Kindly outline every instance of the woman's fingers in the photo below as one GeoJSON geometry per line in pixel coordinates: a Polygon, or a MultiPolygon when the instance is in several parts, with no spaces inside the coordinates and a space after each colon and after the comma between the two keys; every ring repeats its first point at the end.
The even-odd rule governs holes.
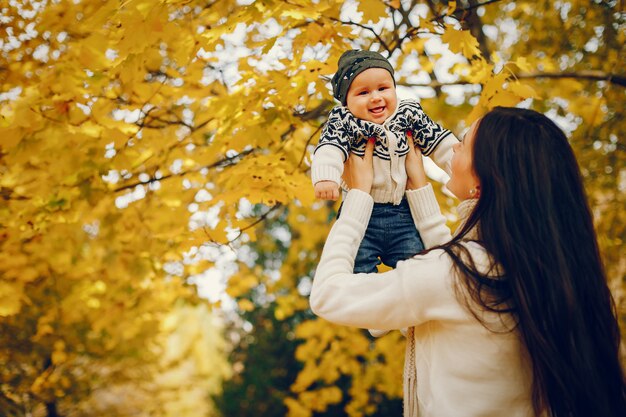
{"type": "Polygon", "coordinates": [[[366,145],[364,157],[362,157],[352,154],[350,156],[351,188],[359,189],[368,193],[370,192],[373,182],[373,162],[374,140],[370,139],[366,145]]]}
{"type": "Polygon", "coordinates": [[[352,170],[351,164],[351,160],[352,160],[351,156],[349,156],[344,164],[344,171],[342,177],[343,181],[345,182],[348,188],[352,188],[351,183],[351,175],[352,177],[351,168],[352,170]]]}
{"type": "Polygon", "coordinates": [[[361,167],[366,163],[369,167],[373,162],[373,156],[375,145],[375,138],[370,138],[367,143],[365,149],[363,157],[351,153],[347,164],[349,164],[352,169],[359,169],[356,167],[361,167]]]}
{"type": "Polygon", "coordinates": [[[418,148],[413,148],[408,152],[405,163],[406,170],[408,179],[407,180],[407,189],[415,189],[420,188],[427,185],[427,178],[424,169],[423,161],[422,157],[421,152],[418,148]]]}
{"type": "Polygon", "coordinates": [[[365,155],[363,155],[363,160],[368,166],[372,166],[374,158],[374,146],[376,143],[376,139],[372,138],[369,138],[371,139],[367,141],[367,145],[365,145],[365,155]]]}
{"type": "Polygon", "coordinates": [[[411,164],[416,162],[417,160],[418,155],[416,149],[413,147],[411,147],[407,155],[407,163],[411,164]]]}
{"type": "Polygon", "coordinates": [[[364,158],[363,159],[367,162],[371,164],[373,159],[373,155],[375,144],[375,139],[371,138],[370,138],[367,143],[366,145],[364,158]]]}

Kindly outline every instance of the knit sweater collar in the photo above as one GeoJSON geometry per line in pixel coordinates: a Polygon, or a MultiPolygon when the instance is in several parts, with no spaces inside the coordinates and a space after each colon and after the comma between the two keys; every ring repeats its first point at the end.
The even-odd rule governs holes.
{"type": "MultiPolygon", "coordinates": [[[[460,221],[459,225],[455,231],[454,236],[456,236],[464,226],[470,215],[473,211],[478,201],[479,200],[475,198],[463,200],[457,207],[457,211],[460,221]]],[[[474,240],[478,238],[478,232],[476,224],[468,233],[465,237],[467,239],[474,240]]]]}

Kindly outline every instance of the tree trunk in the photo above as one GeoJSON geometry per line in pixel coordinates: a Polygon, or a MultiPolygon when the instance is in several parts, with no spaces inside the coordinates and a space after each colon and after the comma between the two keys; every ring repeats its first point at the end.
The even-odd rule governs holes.
{"type": "Polygon", "coordinates": [[[52,401],[54,402],[46,403],[45,404],[46,408],[48,417],[59,417],[59,415],[57,409],[56,401],[52,401]]]}

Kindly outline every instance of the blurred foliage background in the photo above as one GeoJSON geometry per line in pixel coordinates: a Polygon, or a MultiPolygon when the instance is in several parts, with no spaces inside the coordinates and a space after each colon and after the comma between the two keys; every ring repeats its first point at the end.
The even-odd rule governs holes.
{"type": "MultiPolygon", "coordinates": [[[[340,54],[351,47],[377,50],[389,57],[396,69],[399,97],[419,97],[428,115],[460,136],[471,122],[496,105],[531,107],[550,116],[565,130],[579,160],[596,223],[599,241],[622,325],[626,325],[626,234],[625,72],[626,16],[623,0],[508,0],[314,0],[3,0],[0,7],[0,416],[352,416],[387,416],[401,413],[403,338],[397,331],[375,341],[362,330],[334,326],[311,315],[307,298],[318,257],[338,205],[315,201],[307,171],[311,153],[333,102],[328,83],[340,54]]],[[[439,199],[454,227],[456,202],[441,186],[441,173],[431,170],[439,199]]]]}

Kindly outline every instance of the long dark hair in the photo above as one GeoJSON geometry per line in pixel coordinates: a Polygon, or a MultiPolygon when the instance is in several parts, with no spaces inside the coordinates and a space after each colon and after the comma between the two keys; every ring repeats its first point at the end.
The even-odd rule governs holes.
{"type": "Polygon", "coordinates": [[[497,107],[482,118],[475,132],[473,148],[473,168],[480,182],[480,197],[464,226],[452,241],[442,247],[453,259],[458,272],[457,293],[469,296],[476,306],[489,311],[512,313],[532,364],[533,378],[532,397],[535,414],[545,413],[553,417],[626,416],[626,383],[619,357],[620,336],[615,305],[608,287],[589,208],[577,162],[565,135],[559,127],[545,116],[532,110],[497,107]],[[489,273],[479,272],[462,242],[473,228],[477,229],[479,241],[491,255],[495,266],[489,273]]]}

